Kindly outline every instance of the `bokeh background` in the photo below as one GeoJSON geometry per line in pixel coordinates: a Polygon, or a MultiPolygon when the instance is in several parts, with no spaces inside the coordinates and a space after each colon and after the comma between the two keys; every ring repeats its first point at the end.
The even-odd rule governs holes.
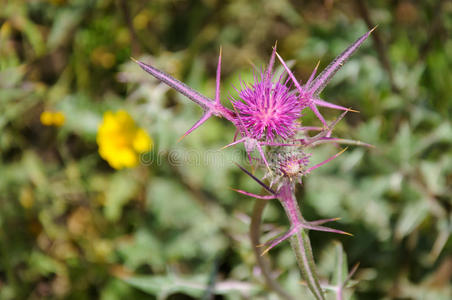
{"type": "MultiPolygon", "coordinates": [[[[129,57],[149,62],[210,97],[214,96],[215,71],[220,45],[223,50],[222,89],[223,101],[237,94],[232,85],[251,78],[253,69],[264,66],[277,39],[279,53],[292,64],[295,74],[305,81],[319,59],[321,68],[375,24],[379,27],[335,77],[322,96],[329,101],[361,111],[348,114],[336,129],[336,135],[375,144],[375,149],[351,147],[341,157],[310,174],[297,194],[306,219],[342,217],[334,226],[355,234],[352,238],[317,232],[310,234],[321,277],[328,281],[334,269],[335,240],[343,244],[350,266],[360,262],[353,299],[452,299],[452,129],[450,120],[452,115],[452,2],[439,0],[345,1],[259,0],[136,0],[0,0],[0,299],[211,299],[208,282],[215,282],[215,299],[281,299],[265,283],[254,257],[248,235],[254,200],[235,193],[230,187],[261,193],[261,189],[232,163],[244,159],[242,147],[216,151],[231,140],[235,130],[226,121],[214,118],[180,142],[176,140],[201,116],[200,108],[142,71],[129,57]],[[152,141],[152,149],[134,157],[140,160],[132,167],[115,168],[100,156],[98,132],[107,111],[114,114],[123,109],[130,117],[128,128],[144,130],[152,141]]],[[[312,299],[303,285],[289,243],[283,243],[268,254],[276,280],[296,299],[312,299]]],[[[275,201],[264,210],[263,241],[276,229],[288,227],[283,211],[275,201]]],[[[317,147],[314,158],[321,159],[338,151],[334,146],[317,147]]],[[[322,110],[330,121],[338,115],[336,111],[322,110]]],[[[307,124],[318,125],[308,112],[303,120],[307,124]]]]}

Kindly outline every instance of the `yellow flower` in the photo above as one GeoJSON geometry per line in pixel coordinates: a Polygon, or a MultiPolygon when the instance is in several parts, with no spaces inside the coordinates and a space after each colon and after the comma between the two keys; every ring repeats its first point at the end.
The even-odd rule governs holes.
{"type": "Polygon", "coordinates": [[[102,122],[99,127],[97,135],[97,141],[99,148],[99,155],[108,162],[110,166],[116,169],[121,169],[125,167],[135,167],[138,163],[139,154],[150,150],[152,143],[151,139],[144,129],[137,126],[131,116],[125,110],[120,110],[115,113],[108,111],[104,114],[102,122]]]}
{"type": "Polygon", "coordinates": [[[62,112],[56,111],[58,112],[47,111],[45,111],[41,113],[40,118],[41,123],[46,126],[56,126],[58,127],[63,125],[65,121],[65,116],[62,112]]]}

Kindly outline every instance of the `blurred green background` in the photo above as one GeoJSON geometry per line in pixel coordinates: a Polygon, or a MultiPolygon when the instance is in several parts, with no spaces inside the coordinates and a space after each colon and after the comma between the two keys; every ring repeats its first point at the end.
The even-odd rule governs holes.
{"type": "MultiPolygon", "coordinates": [[[[257,266],[248,236],[253,200],[230,191],[229,187],[260,193],[259,187],[239,171],[232,162],[244,159],[241,146],[216,152],[234,136],[234,128],[223,120],[213,119],[178,144],[177,140],[202,114],[195,104],[158,82],[130,60],[130,56],[149,62],[210,97],[214,94],[216,60],[221,45],[223,49],[222,89],[223,101],[237,94],[232,85],[252,77],[253,64],[260,69],[266,62],[276,39],[281,56],[292,61],[295,74],[305,81],[319,59],[321,68],[376,23],[380,26],[336,76],[323,93],[325,100],[361,111],[347,116],[337,127],[336,136],[357,139],[377,146],[372,150],[352,146],[341,157],[310,174],[297,194],[306,219],[341,217],[334,227],[353,233],[354,237],[312,232],[313,246],[321,277],[328,281],[334,268],[334,239],[343,243],[350,266],[360,261],[354,299],[452,299],[452,129],[450,119],[452,115],[452,1],[434,0],[352,1],[238,0],[116,0],[0,0],[0,299],[208,299],[208,281],[216,281],[216,299],[280,299],[267,287],[257,266]],[[104,112],[125,109],[153,140],[153,147],[135,168],[113,169],[99,156],[96,135],[104,112]],[[45,126],[39,118],[44,110],[64,113],[65,122],[59,126],[45,126]]],[[[311,299],[309,292],[300,282],[300,275],[288,242],[268,253],[277,281],[296,299],[311,299]]],[[[271,202],[264,212],[263,241],[277,228],[287,228],[287,220],[279,204],[271,202]]],[[[317,147],[314,157],[319,160],[337,151],[333,146],[317,147]]],[[[330,121],[338,115],[336,111],[322,110],[330,121]]],[[[310,114],[305,115],[305,124],[317,124],[310,114]]]]}

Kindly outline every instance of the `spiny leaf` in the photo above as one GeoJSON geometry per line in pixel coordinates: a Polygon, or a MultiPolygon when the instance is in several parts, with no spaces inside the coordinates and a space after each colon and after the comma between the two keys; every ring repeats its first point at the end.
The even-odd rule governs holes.
{"type": "Polygon", "coordinates": [[[359,38],[351,45],[331,62],[314,80],[311,84],[307,87],[310,93],[314,95],[318,95],[324,88],[328,83],[334,75],[343,65],[347,59],[351,56],[376,28],[375,27],[359,38]]]}
{"type": "Polygon", "coordinates": [[[188,86],[184,83],[161,71],[149,65],[139,61],[133,58],[130,58],[135,62],[145,71],[164,83],[173,88],[190,99],[194,102],[200,106],[205,110],[212,106],[212,100],[202,95],[188,86]]]}

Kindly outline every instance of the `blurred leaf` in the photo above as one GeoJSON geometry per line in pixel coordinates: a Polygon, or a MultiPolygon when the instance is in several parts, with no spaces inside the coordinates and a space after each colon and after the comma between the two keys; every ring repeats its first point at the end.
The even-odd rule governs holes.
{"type": "Polygon", "coordinates": [[[67,40],[73,33],[72,32],[80,22],[83,16],[83,9],[78,9],[71,8],[58,11],[47,41],[48,49],[51,51],[63,45],[67,40]]]}
{"type": "Polygon", "coordinates": [[[126,266],[132,269],[135,269],[140,266],[147,264],[151,266],[155,270],[164,270],[165,265],[165,261],[163,255],[162,249],[163,245],[151,232],[141,229],[135,233],[132,240],[128,240],[123,242],[118,249],[124,258],[126,266]]]}
{"type": "Polygon", "coordinates": [[[152,295],[156,295],[160,299],[166,299],[166,297],[174,293],[181,292],[198,299],[201,297],[206,288],[207,276],[200,275],[196,276],[191,276],[186,279],[180,278],[174,275],[170,275],[168,276],[138,276],[122,279],[127,283],[152,295]]]}
{"type": "Polygon", "coordinates": [[[441,166],[439,163],[423,162],[421,162],[420,167],[423,176],[428,188],[431,193],[436,194],[440,194],[442,193],[445,186],[444,178],[441,166]]]}
{"type": "Polygon", "coordinates": [[[411,200],[411,204],[409,206],[405,206],[397,222],[395,230],[395,234],[396,238],[400,239],[411,233],[428,215],[429,210],[428,207],[428,202],[421,198],[411,200]]]}
{"type": "MultiPolygon", "coordinates": [[[[171,275],[165,276],[136,276],[125,278],[123,278],[124,281],[139,289],[152,295],[156,295],[160,299],[165,299],[170,295],[174,293],[183,293],[198,299],[206,292],[208,276],[202,275],[196,275],[180,277],[178,275],[171,275]]],[[[252,284],[230,281],[221,281],[216,283],[215,288],[215,294],[223,295],[228,295],[235,292],[236,293],[248,296],[248,297],[256,291],[252,284]]]]}
{"type": "Polygon", "coordinates": [[[122,212],[122,208],[136,193],[139,185],[137,181],[132,177],[129,170],[125,170],[116,172],[112,177],[107,191],[106,192],[106,201],[104,209],[104,213],[107,219],[111,221],[117,221],[121,216],[122,212]]]}
{"type": "Polygon", "coordinates": [[[30,267],[35,271],[39,272],[40,274],[44,276],[48,276],[53,273],[56,274],[60,274],[65,271],[64,265],[57,261],[51,257],[39,252],[35,251],[33,251],[29,258],[30,267]]]}

